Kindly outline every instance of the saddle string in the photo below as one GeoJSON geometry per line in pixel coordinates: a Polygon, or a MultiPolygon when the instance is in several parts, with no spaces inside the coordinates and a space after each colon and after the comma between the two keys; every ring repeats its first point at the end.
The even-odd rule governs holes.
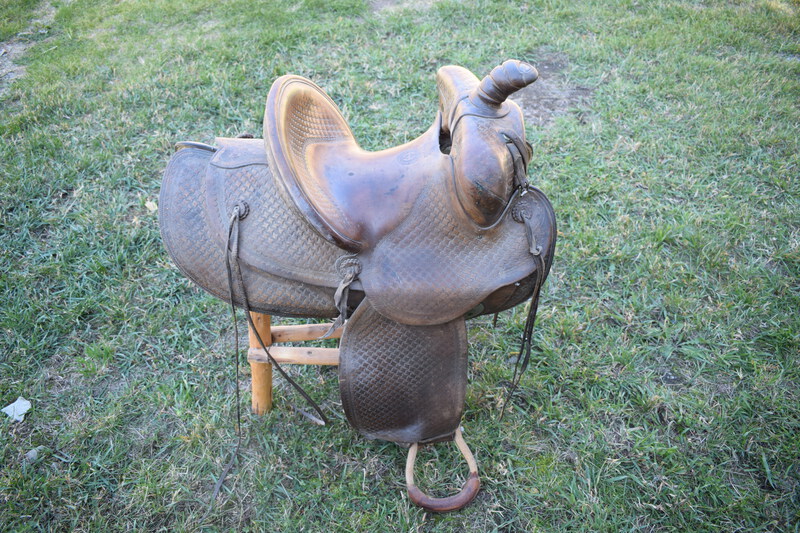
{"type": "Polygon", "coordinates": [[[347,303],[349,295],[349,287],[353,280],[351,278],[348,282],[345,278],[339,285],[334,295],[334,306],[338,309],[339,313],[337,317],[326,332],[318,338],[321,340],[327,339],[338,329],[344,325],[347,319],[347,303]]]}
{"type": "Polygon", "coordinates": [[[545,263],[540,253],[533,256],[537,264],[536,267],[537,272],[534,291],[530,302],[530,306],[524,327],[518,356],[514,366],[514,371],[510,386],[501,410],[500,419],[502,420],[506,407],[513,397],[529,364],[532,348],[532,334],[538,310],[540,292],[543,281],[545,263]]]}
{"type": "Polygon", "coordinates": [[[237,442],[231,458],[224,468],[212,491],[209,507],[205,514],[206,515],[212,510],[217,497],[226,478],[239,454],[242,439],[241,432],[241,408],[240,395],[238,383],[239,379],[239,333],[234,302],[233,279],[231,260],[232,255],[238,259],[238,229],[239,209],[237,205],[231,217],[228,228],[228,240],[225,259],[230,303],[234,329],[234,349],[233,353],[234,365],[234,378],[236,401],[236,424],[237,442]],[[234,239],[234,230],[235,226],[237,230],[234,239]],[[232,254],[231,249],[235,250],[232,254]]]}
{"type": "Polygon", "coordinates": [[[511,155],[514,169],[514,182],[515,188],[526,190],[529,184],[527,178],[527,166],[532,155],[532,148],[530,144],[520,139],[516,135],[503,132],[500,133],[511,155]]]}
{"type": "Polygon", "coordinates": [[[286,373],[271,355],[253,322],[248,298],[245,288],[239,260],[239,221],[246,216],[249,210],[245,207],[243,212],[238,204],[233,209],[228,228],[228,242],[226,248],[226,269],[231,310],[234,326],[234,350],[235,374],[234,379],[236,394],[236,421],[237,443],[230,461],[227,463],[213,489],[209,508],[206,515],[212,510],[217,497],[240,451],[242,438],[241,427],[241,407],[239,387],[239,334],[234,301],[234,270],[245,309],[245,313],[248,323],[266,354],[271,364],[277,369],[284,379],[292,385],[309,403],[320,416],[317,423],[324,425],[329,423],[321,409],[302,388],[290,377],[286,373]]]}
{"type": "Polygon", "coordinates": [[[329,337],[347,321],[347,307],[350,287],[359,275],[362,268],[356,254],[346,254],[337,259],[335,265],[336,269],[342,278],[334,294],[334,304],[339,312],[338,316],[330,327],[319,339],[326,339],[329,337]]]}
{"type": "MultiPolygon", "coordinates": [[[[542,248],[536,241],[533,225],[533,217],[532,206],[517,204],[511,213],[514,220],[524,224],[529,250],[536,264],[536,277],[534,289],[520,344],[519,354],[515,363],[511,384],[501,410],[500,418],[503,418],[506,407],[513,397],[529,364],[532,347],[532,334],[538,309],[540,292],[544,279],[544,260],[541,254],[542,248]]],[[[532,154],[532,146],[525,141],[525,145],[514,135],[501,133],[512,158],[515,172],[514,177],[514,182],[521,198],[528,192],[530,186],[527,180],[526,168],[532,154]]]]}
{"type": "Polygon", "coordinates": [[[233,242],[235,246],[233,250],[228,250],[232,255],[235,260],[234,262],[237,285],[241,293],[243,306],[248,324],[255,335],[263,351],[267,354],[268,360],[281,375],[309,404],[319,415],[324,424],[323,425],[330,423],[320,407],[300,385],[288,375],[272,356],[256,327],[251,316],[251,308],[245,287],[238,254],[239,238],[238,222],[243,218],[240,214],[240,206],[237,204],[233,209],[233,214],[231,218],[231,224],[236,226],[236,238],[233,242]]]}

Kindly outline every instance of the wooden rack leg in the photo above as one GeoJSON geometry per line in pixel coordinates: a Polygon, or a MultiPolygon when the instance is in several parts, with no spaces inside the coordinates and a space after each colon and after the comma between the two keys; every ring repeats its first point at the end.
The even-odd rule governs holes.
{"type": "MultiPolygon", "coordinates": [[[[251,369],[252,379],[251,389],[252,395],[252,411],[258,415],[262,415],[270,411],[272,407],[272,364],[265,362],[261,362],[249,361],[251,369]]],[[[272,344],[271,321],[270,315],[255,312],[251,312],[251,316],[254,324],[265,345],[268,347],[272,344]]],[[[249,333],[249,348],[262,348],[251,327],[248,327],[249,333]]]]}

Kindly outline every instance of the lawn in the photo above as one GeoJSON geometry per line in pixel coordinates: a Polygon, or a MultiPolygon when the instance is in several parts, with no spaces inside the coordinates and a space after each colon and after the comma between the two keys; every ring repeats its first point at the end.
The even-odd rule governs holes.
{"type": "MultiPolygon", "coordinates": [[[[800,531],[800,4],[796,0],[551,2],[382,0],[214,1],[9,0],[0,10],[0,405],[24,396],[34,405],[22,423],[0,418],[0,529],[12,531],[611,531],[800,531]],[[464,511],[434,516],[410,504],[403,485],[404,448],[364,438],[348,427],[340,408],[336,370],[297,367],[290,370],[332,417],[331,426],[315,427],[291,407],[302,401],[278,378],[275,409],[264,418],[249,414],[249,369],[234,379],[230,309],[180,276],[163,250],[156,221],[160,176],[177,142],[260,132],[266,94],[274,78],[290,72],[312,78],[339,104],[363,147],[378,150],[410,140],[426,129],[436,111],[435,70],[446,64],[463,65],[481,76],[508,57],[538,65],[542,79],[518,99],[526,108],[528,138],[535,149],[528,178],[549,195],[558,216],[559,240],[552,272],[543,290],[532,361],[502,420],[500,414],[525,318],[524,308],[469,321],[470,376],[463,427],[480,466],[483,489],[464,511]],[[243,391],[243,447],[215,507],[209,508],[210,493],[235,447],[235,387],[243,391]]],[[[416,473],[421,486],[455,488],[466,473],[454,448],[448,445],[423,449],[416,473]]]]}

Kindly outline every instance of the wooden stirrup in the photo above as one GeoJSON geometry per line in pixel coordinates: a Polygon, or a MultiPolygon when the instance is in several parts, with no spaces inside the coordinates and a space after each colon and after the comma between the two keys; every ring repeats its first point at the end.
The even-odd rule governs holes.
{"type": "Polygon", "coordinates": [[[473,455],[462,436],[461,429],[457,428],[454,435],[455,442],[467,463],[469,468],[469,476],[459,493],[445,498],[433,498],[424,493],[415,485],[413,472],[419,443],[415,443],[410,447],[406,465],[406,473],[407,490],[411,501],[418,506],[434,512],[447,512],[461,509],[470,503],[478,493],[480,488],[477,465],[473,455]]]}

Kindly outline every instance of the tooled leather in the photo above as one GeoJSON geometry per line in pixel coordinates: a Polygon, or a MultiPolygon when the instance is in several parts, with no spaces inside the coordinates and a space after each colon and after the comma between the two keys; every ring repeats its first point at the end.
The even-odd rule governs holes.
{"type": "MultiPolygon", "coordinates": [[[[276,183],[265,161],[260,140],[224,140],[223,147],[211,160],[221,160],[220,165],[209,164],[204,178],[193,178],[203,186],[189,184],[173,196],[161,194],[173,203],[196,211],[203,199],[207,201],[203,215],[189,214],[184,222],[186,238],[210,232],[214,238],[194,239],[195,244],[183,254],[173,253],[175,260],[192,279],[215,295],[225,298],[224,271],[208,259],[224,252],[227,211],[241,199],[248,203],[251,213],[241,222],[242,260],[251,277],[263,276],[265,280],[255,283],[254,297],[264,284],[263,301],[254,299],[254,307],[267,308],[279,314],[330,315],[330,306],[314,302],[308,310],[284,302],[292,297],[284,294],[277,300],[268,292],[291,281],[315,286],[335,288],[341,279],[333,264],[344,252],[314,231],[276,183]],[[255,147],[256,156],[246,156],[255,147]],[[207,249],[212,242],[218,250],[207,249]],[[203,229],[192,226],[203,223],[203,229]]],[[[525,249],[524,225],[508,219],[493,230],[481,233],[457,216],[443,183],[433,183],[421,194],[411,213],[399,227],[381,240],[374,251],[363,254],[364,268],[360,280],[377,311],[401,323],[418,324],[446,322],[466,313],[497,289],[531,275],[533,264],[525,249]],[[496,257],[506,257],[499,263],[496,257]]],[[[534,226],[538,241],[544,244],[554,239],[553,227],[547,217],[537,217],[534,226]]],[[[533,212],[552,212],[543,195],[532,192],[516,202],[527,204],[533,212]]],[[[527,297],[530,288],[523,283],[512,299],[515,304],[527,297]]],[[[552,245],[544,250],[549,263],[552,258],[552,245]]],[[[200,151],[200,156],[207,162],[210,152],[200,151]]],[[[177,152],[184,155],[198,150],[187,149],[177,152]]],[[[193,170],[202,176],[204,170],[198,167],[193,170]]],[[[178,228],[162,220],[173,231],[178,228]]]]}
{"type": "Polygon", "coordinates": [[[328,199],[319,182],[311,178],[310,168],[314,145],[323,143],[340,142],[350,142],[355,143],[352,134],[336,108],[329,105],[327,101],[304,96],[296,101],[291,113],[286,114],[287,123],[285,127],[291,155],[291,161],[295,164],[294,169],[297,174],[297,181],[310,189],[305,191],[308,197],[313,197],[319,211],[326,212],[335,211],[340,219],[349,225],[349,215],[328,199]]]}
{"type": "MultiPolygon", "coordinates": [[[[224,246],[219,246],[218,237],[211,232],[211,226],[205,203],[207,193],[202,176],[212,155],[209,151],[185,147],[172,156],[165,172],[160,195],[159,215],[162,238],[168,253],[183,274],[209,293],[225,301],[230,301],[225,266],[224,246]]],[[[259,312],[280,314],[284,316],[306,316],[326,318],[335,316],[337,311],[333,304],[333,289],[315,286],[275,276],[245,267],[243,273],[252,309],[259,312]]],[[[241,306],[241,294],[234,289],[234,302],[241,306]]]]}
{"type": "Polygon", "coordinates": [[[461,419],[466,388],[467,370],[467,340],[464,318],[434,326],[412,326],[400,324],[381,316],[366,300],[361,303],[345,327],[341,341],[339,369],[340,392],[345,413],[351,425],[368,437],[404,443],[422,442],[449,437],[457,427],[461,419]]]}
{"type": "Polygon", "coordinates": [[[208,207],[217,243],[222,248],[227,241],[227,221],[232,207],[243,200],[249,207],[249,214],[240,223],[241,240],[240,255],[242,262],[257,271],[315,285],[336,288],[340,277],[335,268],[335,261],[345,252],[320,236],[305,220],[295,207],[284,198],[273,174],[267,164],[263,140],[225,139],[209,165],[204,181],[206,186],[208,207]],[[233,164],[234,157],[225,156],[227,152],[247,154],[239,157],[241,164],[233,164]],[[226,159],[226,166],[214,164],[217,159],[226,159]]]}
{"type": "Polygon", "coordinates": [[[487,231],[479,230],[458,215],[444,185],[433,183],[421,194],[412,212],[401,225],[379,242],[374,250],[366,253],[361,280],[365,293],[379,313],[398,322],[409,324],[436,324],[449,321],[465,314],[495,290],[526,277],[536,268],[528,250],[524,226],[507,217],[496,227],[487,231]]]}
{"type": "Polygon", "coordinates": [[[316,150],[325,145],[334,144],[356,144],[349,126],[331,99],[311,81],[299,76],[287,75],[279,78],[274,82],[268,95],[264,121],[264,138],[271,170],[283,178],[280,184],[294,204],[307,218],[310,225],[326,239],[342,243],[339,233],[329,225],[325,213],[347,227],[350,223],[350,214],[340,208],[327,191],[327,182],[319,179],[312,169],[316,150]]]}

